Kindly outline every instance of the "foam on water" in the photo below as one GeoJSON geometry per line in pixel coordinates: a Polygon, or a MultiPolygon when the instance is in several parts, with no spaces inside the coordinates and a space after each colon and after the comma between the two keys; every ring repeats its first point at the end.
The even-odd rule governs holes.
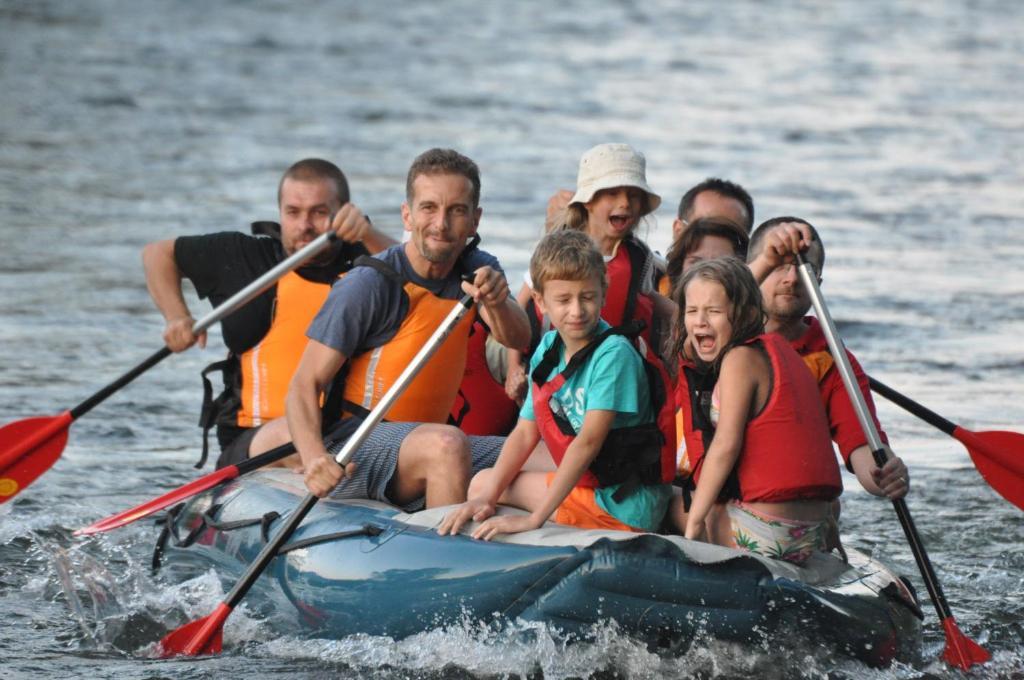
{"type": "MultiPolygon", "coordinates": [[[[754,194],[757,221],[782,214],[805,216],[821,230],[828,252],[823,292],[849,346],[872,375],[970,430],[1024,430],[1022,303],[1024,98],[1023,4],[1014,0],[896,3],[874,0],[823,7],[815,3],[593,2],[533,3],[334,3],[264,0],[223,4],[112,0],[90,3],[12,0],[0,5],[0,387],[0,423],[70,408],[160,347],[162,322],[146,293],[138,252],[150,240],[228,229],[275,217],[277,176],[298,157],[321,156],[340,162],[357,202],[386,233],[402,235],[399,213],[408,162],[429,145],[455,146],[478,161],[483,174],[483,246],[499,255],[517,289],[553,189],[573,186],[579,154],[597,142],[628,140],[647,155],[650,184],[666,199],[645,234],[664,253],[677,201],[685,189],[709,175],[737,180],[754,194]]],[[[682,657],[654,655],[609,629],[595,631],[595,640],[562,648],[552,631],[524,625],[513,634],[468,625],[403,639],[282,637],[264,611],[243,606],[228,619],[226,655],[205,661],[148,659],[146,650],[168,630],[212,610],[226,585],[210,573],[182,583],[148,573],[156,530],[148,520],[90,540],[71,539],[72,530],[188,482],[198,453],[199,370],[224,355],[217,328],[208,347],[171,357],[74,424],[63,456],[30,488],[0,508],[0,657],[13,677],[183,677],[372,675],[380,677],[631,675],[641,677],[958,677],[935,661],[945,639],[927,602],[922,665],[874,671],[809,650],[778,652],[698,643],[682,657]]],[[[912,467],[911,509],[960,626],[994,652],[994,660],[971,677],[1019,677],[1024,671],[1024,521],[978,475],[961,445],[879,398],[879,415],[896,449],[912,467]]],[[[890,504],[866,495],[847,475],[842,524],[844,540],[893,566],[923,587],[890,504]]],[[[208,309],[186,286],[193,312],[208,309]]]]}

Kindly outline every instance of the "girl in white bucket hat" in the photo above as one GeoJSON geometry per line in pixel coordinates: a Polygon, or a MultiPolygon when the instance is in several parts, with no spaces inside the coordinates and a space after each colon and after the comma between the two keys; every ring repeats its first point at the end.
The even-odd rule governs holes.
{"type": "Polygon", "coordinates": [[[646,162],[644,156],[626,143],[606,143],[594,147],[582,155],[579,166],[576,191],[570,200],[563,221],[565,227],[586,231],[606,256],[613,254],[620,242],[632,235],[641,218],[657,209],[662,200],[647,184],[645,173],[646,162]]]}
{"type": "Polygon", "coordinates": [[[628,144],[606,143],[594,147],[584,153],[580,160],[576,190],[556,228],[574,229],[586,232],[605,256],[609,286],[602,317],[614,327],[640,318],[648,325],[643,335],[646,339],[658,341],[655,325],[651,312],[654,289],[654,268],[652,251],[634,234],[642,218],[655,210],[661,204],[661,197],[648,186],[645,174],[646,162],[644,156],[628,144]]]}
{"type": "MultiPolygon", "coordinates": [[[[613,327],[639,320],[645,324],[641,336],[648,346],[659,352],[662,345],[662,328],[667,329],[672,313],[672,303],[654,291],[654,257],[650,249],[634,235],[641,218],[656,210],[662,199],[646,182],[644,156],[628,144],[606,142],[585,152],[580,160],[576,190],[564,210],[549,215],[548,228],[553,229],[572,229],[586,232],[602,252],[607,266],[608,286],[601,317],[613,327]]],[[[531,295],[532,282],[528,280],[516,299],[526,307],[533,332],[530,349],[531,355],[548,327],[547,320],[539,313],[531,295]]],[[[525,392],[526,380],[522,354],[510,349],[506,389],[509,397],[518,398],[525,392]]],[[[553,197],[548,211],[553,211],[557,202],[566,200],[559,193],[553,197]]]]}

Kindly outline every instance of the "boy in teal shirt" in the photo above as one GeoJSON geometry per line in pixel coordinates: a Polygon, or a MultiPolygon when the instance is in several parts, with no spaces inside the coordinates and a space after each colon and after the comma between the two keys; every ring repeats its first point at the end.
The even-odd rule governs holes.
{"type": "MultiPolygon", "coordinates": [[[[482,522],[472,536],[487,540],[500,533],[513,533],[538,528],[548,519],[585,528],[652,531],[659,527],[671,497],[670,486],[662,482],[665,455],[674,468],[674,452],[657,428],[645,362],[626,336],[612,330],[600,317],[607,285],[603,258],[588,236],[576,231],[556,231],[542,238],[530,261],[535,303],[550,319],[555,330],[545,335],[529,363],[532,380],[517,425],[507,439],[495,467],[478,473],[470,483],[469,500],[445,516],[438,532],[455,534],[470,519],[482,522]],[[542,438],[558,468],[554,473],[524,472],[520,469],[542,438]],[[532,511],[530,515],[492,517],[499,502],[532,511]]],[[[666,433],[671,443],[675,433],[666,433]]]]}

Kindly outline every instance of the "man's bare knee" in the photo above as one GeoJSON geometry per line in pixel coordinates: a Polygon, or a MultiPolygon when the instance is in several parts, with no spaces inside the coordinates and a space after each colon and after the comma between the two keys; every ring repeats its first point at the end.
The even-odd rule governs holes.
{"type": "Polygon", "coordinates": [[[423,452],[430,465],[442,465],[448,468],[452,466],[464,466],[468,471],[470,460],[470,449],[468,439],[464,433],[456,428],[449,426],[436,425],[424,433],[423,452]]]}

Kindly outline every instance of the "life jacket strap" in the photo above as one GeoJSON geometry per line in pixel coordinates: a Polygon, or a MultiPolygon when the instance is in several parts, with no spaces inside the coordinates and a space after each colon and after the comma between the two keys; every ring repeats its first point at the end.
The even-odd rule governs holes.
{"type": "Polygon", "coordinates": [[[226,359],[211,363],[202,370],[201,377],[203,384],[203,397],[198,425],[202,428],[202,444],[201,457],[194,467],[201,470],[208,458],[209,450],[208,436],[210,430],[224,419],[236,413],[240,404],[238,360],[235,356],[230,354],[226,359]],[[224,388],[216,398],[213,397],[213,386],[208,374],[221,371],[224,388]]]}

